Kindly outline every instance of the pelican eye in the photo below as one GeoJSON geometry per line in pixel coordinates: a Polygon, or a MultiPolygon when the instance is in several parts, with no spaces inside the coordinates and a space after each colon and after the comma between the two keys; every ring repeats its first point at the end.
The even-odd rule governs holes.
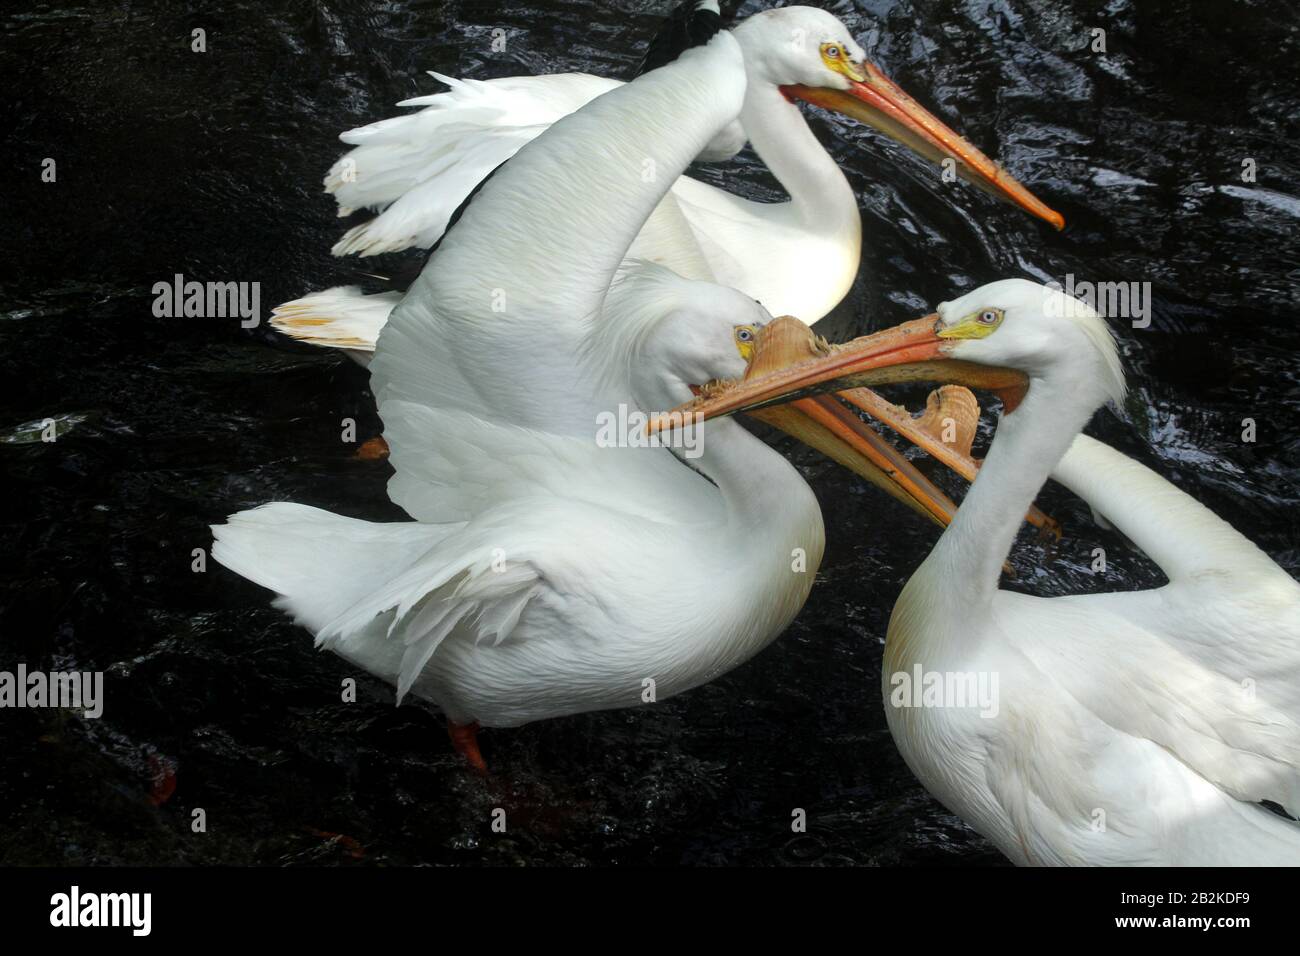
{"type": "Polygon", "coordinates": [[[819,49],[823,63],[829,70],[840,74],[855,82],[865,82],[869,78],[863,65],[854,62],[848,48],[836,42],[822,43],[819,49]]]}
{"type": "Polygon", "coordinates": [[[755,352],[758,330],[757,326],[750,324],[735,327],[734,337],[737,350],[744,361],[750,362],[755,352]]]}
{"type": "Polygon", "coordinates": [[[977,339],[986,337],[996,331],[1004,317],[1004,309],[990,308],[969,315],[955,325],[940,329],[936,334],[942,339],[977,339]]]}

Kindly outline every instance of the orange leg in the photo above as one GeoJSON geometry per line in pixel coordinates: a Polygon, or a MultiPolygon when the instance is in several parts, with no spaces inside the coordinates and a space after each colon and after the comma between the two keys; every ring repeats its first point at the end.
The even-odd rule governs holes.
{"type": "Polygon", "coordinates": [[[448,731],[453,747],[474,769],[483,774],[488,772],[487,766],[480,752],[477,739],[477,733],[479,729],[477,722],[462,725],[454,723],[448,720],[448,731]]]}
{"type": "Polygon", "coordinates": [[[353,455],[354,459],[367,461],[376,460],[383,460],[389,457],[390,449],[385,439],[381,435],[368,440],[361,445],[353,455]]]}

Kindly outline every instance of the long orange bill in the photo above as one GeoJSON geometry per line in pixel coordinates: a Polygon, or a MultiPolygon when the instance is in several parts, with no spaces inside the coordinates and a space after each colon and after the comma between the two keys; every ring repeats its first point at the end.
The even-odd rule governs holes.
{"type": "MultiPolygon", "coordinates": [[[[950,441],[944,438],[945,423],[954,419],[937,416],[938,429],[928,429],[910,414],[906,408],[892,404],[874,391],[864,388],[853,388],[838,392],[838,396],[926,450],[930,455],[969,482],[974,482],[980,462],[971,456],[969,440],[961,439],[950,441]],[[927,437],[932,437],[937,430],[941,441],[925,443],[914,436],[919,432],[927,437]]],[[[1060,524],[1035,505],[1031,505],[1026,517],[1028,523],[1059,539],[1061,535],[1060,524]]],[[[974,398],[965,388],[961,387],[973,404],[974,398]]],[[[829,396],[821,395],[816,398],[825,401],[829,396]]],[[[765,412],[754,412],[750,414],[760,415],[765,412]]],[[[974,411],[978,416],[978,403],[974,411]]]]}
{"type": "MultiPolygon", "coordinates": [[[[795,437],[860,475],[940,526],[950,523],[957,509],[953,501],[911,462],[901,452],[834,397],[824,394],[753,412],[752,416],[795,437]]],[[[824,354],[825,346],[802,321],[786,316],[772,321],[763,329],[745,375],[753,379],[824,354]]],[[[909,436],[919,443],[938,441],[909,420],[909,436]]]]}
{"type": "Polygon", "coordinates": [[[786,94],[823,108],[839,112],[874,128],[939,165],[946,159],[955,160],[955,171],[965,180],[1047,222],[1059,230],[1065,226],[1064,216],[1046,205],[998,164],[924,108],[872,63],[863,65],[864,81],[851,80],[849,90],[794,85],[781,87],[786,94]]]}
{"type": "Polygon", "coordinates": [[[751,416],[783,431],[866,479],[909,507],[943,527],[950,524],[956,512],[956,504],[895,447],[831,395],[820,395],[751,412],[751,416]]]}
{"type": "MultiPolygon", "coordinates": [[[[1013,409],[1027,386],[1027,378],[1021,372],[950,359],[945,350],[951,343],[937,336],[938,315],[933,314],[839,345],[824,346],[820,354],[781,367],[748,373],[742,381],[721,384],[674,411],[703,412],[705,420],[785,402],[812,395],[901,382],[948,382],[994,391],[1013,409]]],[[[664,415],[651,416],[650,429],[652,433],[671,424],[664,415]]],[[[774,322],[762,331],[766,337],[774,322]]]]}
{"type": "MultiPolygon", "coordinates": [[[[780,318],[764,329],[744,380],[716,385],[700,397],[673,411],[651,417],[650,433],[673,427],[686,412],[708,419],[743,411],[779,427],[877,484],[942,525],[951,521],[953,504],[901,454],[839,401],[839,397],[895,430],[969,481],[974,479],[979,464],[968,454],[978,406],[965,415],[955,413],[947,421],[966,418],[963,437],[945,435],[923,416],[919,420],[864,386],[909,381],[944,381],[996,391],[1011,409],[1027,388],[1023,374],[949,359],[943,354],[944,341],[935,334],[937,316],[931,316],[838,346],[793,346],[801,334],[811,344],[813,333],[796,319],[780,318]],[[809,433],[809,422],[830,434],[830,438],[809,433]]],[[[1033,507],[1026,520],[1059,536],[1059,528],[1054,520],[1033,507]]]]}

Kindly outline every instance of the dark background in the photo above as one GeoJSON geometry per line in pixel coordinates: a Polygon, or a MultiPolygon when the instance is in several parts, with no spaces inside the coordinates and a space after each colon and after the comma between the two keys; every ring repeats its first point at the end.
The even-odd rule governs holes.
{"type": "MultiPolygon", "coordinates": [[[[378,520],[402,517],[386,498],[387,464],[356,461],[339,436],[341,418],[356,418],[362,440],[380,431],[364,372],[344,359],[223,320],[154,318],[150,287],[180,271],[187,279],[262,282],[262,307],[355,277],[359,264],[327,253],[344,227],[319,181],[341,149],[336,133],[394,113],[396,100],[437,89],[425,69],[472,77],[582,70],[627,78],[671,2],[636,0],[476,4],[449,2],[115,2],[8,5],[0,17],[4,140],[0,213],[0,668],[106,670],[105,717],[93,722],[56,711],[0,711],[0,863],[698,863],[803,864],[996,863],[1001,857],[925,794],[899,759],[886,730],[879,689],[880,647],[891,602],[936,533],[814,453],[789,448],[822,499],[830,541],[819,584],[793,629],[750,664],[708,686],[648,709],[581,716],[482,735],[493,777],[479,780],[450,753],[440,718],[419,704],[393,708],[391,689],[312,649],[310,637],[268,606],[269,594],[215,565],[193,574],[191,550],[210,545],[209,523],[276,498],[378,520]],[[60,440],[44,445],[24,424],[59,419],[60,440]],[[360,701],[340,704],[340,680],[358,676],[360,701]],[[506,808],[509,834],[490,833],[490,811],[506,808]],[[794,807],[808,811],[808,834],[790,833],[794,807]],[[192,28],[206,29],[208,53],[190,52],[192,28]],[[208,833],[190,833],[190,812],[205,809],[208,833]],[[492,29],[507,30],[508,51],[490,53],[492,29]],[[57,183],[40,182],[43,158],[57,160],[57,183]]],[[[979,283],[1007,275],[1153,283],[1158,303],[1149,330],[1115,321],[1134,393],[1122,416],[1101,412],[1091,431],[1152,465],[1240,528],[1294,574],[1300,567],[1296,509],[1300,493],[1300,326],[1300,25],[1289,3],[1203,0],[1007,0],[960,2],[830,3],[888,73],[1067,216],[1063,235],[967,187],[941,184],[937,171],[871,132],[820,114],[810,120],[858,190],[865,228],[862,275],[852,295],[817,328],[833,340],[904,320],[979,283]],[[1105,28],[1108,53],[1091,52],[1092,27],[1105,28]],[[1242,158],[1256,159],[1258,182],[1241,182],[1242,158]],[[1257,420],[1257,442],[1241,441],[1243,417],[1257,420]]],[[[1160,575],[1057,488],[1042,499],[1068,536],[1051,551],[1027,539],[1015,552],[1016,586],[1041,594],[1152,586],[1160,575]],[[1109,573],[1089,574],[1090,550],[1107,547],[1109,573]]],[[[780,199],[776,185],[751,155],[695,174],[757,198],[780,199]]]]}

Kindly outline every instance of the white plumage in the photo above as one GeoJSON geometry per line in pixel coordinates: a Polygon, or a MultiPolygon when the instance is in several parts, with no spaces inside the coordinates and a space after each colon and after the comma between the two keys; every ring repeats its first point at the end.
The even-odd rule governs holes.
{"type": "MultiPolygon", "coordinates": [[[[795,7],[761,13],[742,22],[734,32],[751,66],[750,92],[740,108],[700,150],[699,158],[717,160],[734,155],[749,137],[758,153],[792,197],[788,203],[769,204],[748,200],[685,176],[677,178],[628,255],[666,265],[685,277],[716,281],[745,291],[777,314],[792,314],[814,323],[843,297],[855,277],[860,256],[860,219],[848,182],[808,129],[798,109],[781,94],[778,85],[806,82],[823,85],[826,79],[784,53],[800,35],[808,38],[801,57],[820,68],[815,52],[820,42],[837,41],[855,62],[865,55],[838,18],[815,8],[795,7]]],[[[362,207],[378,210],[378,217],[352,229],[333,247],[335,255],[369,255],[431,245],[440,238],[451,214],[480,181],[551,124],[623,83],[583,73],[516,77],[482,81],[453,79],[434,73],[450,90],[398,104],[425,107],[418,113],[384,120],[343,134],[341,140],[356,147],[337,162],[324,181],[345,214],[362,207]]],[[[636,168],[644,175],[658,174],[642,157],[636,168]]]]}
{"type": "Polygon", "coordinates": [[[1080,432],[1099,405],[1124,399],[1124,378],[1114,340],[1094,310],[1054,289],[1017,279],[996,282],[939,306],[938,313],[836,348],[823,357],[749,379],[692,405],[700,414],[721,415],[818,389],[889,380],[944,380],[1000,391],[1007,404],[991,449],[957,515],[899,596],[890,621],[881,673],[888,723],[902,755],[927,789],[1019,864],[1187,865],[1300,864],[1300,646],[1300,585],[1234,528],[1150,470],[1080,432]],[[1026,509],[1050,474],[1153,558],[1168,577],[1168,585],[1148,591],[1042,598],[998,589],[1000,574],[1026,509]],[[1267,801],[1286,810],[1290,820],[1261,805],[1267,801]]]}
{"type": "Polygon", "coordinates": [[[337,199],[340,218],[362,208],[378,211],[381,215],[347,231],[332,249],[334,255],[368,255],[432,246],[442,235],[453,212],[484,178],[557,120],[581,108],[596,97],[623,84],[617,81],[582,73],[499,78],[491,80],[456,79],[431,71],[430,75],[449,88],[447,92],[408,99],[397,104],[401,107],[425,107],[418,112],[379,121],[341,134],[340,140],[354,147],[333,165],[324,180],[326,191],[337,199]]]}
{"type": "MultiPolygon", "coordinates": [[[[909,582],[895,609],[886,648],[885,678],[921,665],[926,672],[998,673],[1000,713],[991,720],[960,708],[887,708],[891,730],[905,759],[930,791],[1021,865],[1300,865],[1300,826],[1258,805],[1268,799],[1294,813],[1300,810],[1300,586],[1237,531],[1156,474],[1098,441],[1079,435],[1052,474],[1138,543],[1170,578],[1157,590],[1044,599],[992,589],[970,579],[969,553],[989,548],[987,540],[972,545],[964,528],[940,545],[909,582]]],[[[1041,474],[1053,459],[991,453],[959,515],[988,507],[988,497],[975,495],[981,481],[996,488],[1012,464],[1041,474]]],[[[1009,423],[1024,415],[1019,435],[1047,429],[1051,405],[1034,401],[1034,384],[1023,407],[1003,421],[994,451],[1009,423]]]]}
{"type": "MultiPolygon", "coordinates": [[[[666,266],[682,276],[731,286],[762,302],[774,315],[795,315],[810,325],[835,307],[853,285],[862,251],[862,222],[848,180],[816,139],[786,92],[801,85],[832,91],[853,90],[853,77],[864,77],[865,54],[836,16],[815,8],[791,7],[756,14],[735,28],[744,56],[749,89],[737,109],[691,159],[717,159],[733,156],[748,140],[791,198],[785,203],[758,203],[672,171],[672,187],[642,224],[627,256],[666,266]],[[834,47],[840,62],[827,62],[825,48],[834,47]]],[[[587,74],[573,73],[475,81],[434,75],[451,90],[402,102],[425,109],[344,133],[341,139],[355,147],[332,167],[324,184],[339,202],[339,216],[367,207],[379,215],[348,231],[334,247],[334,255],[374,255],[437,243],[455,209],[487,175],[557,121],[624,83],[587,74]]],[[[394,305],[390,297],[372,299],[336,289],[287,303],[273,312],[272,323],[281,331],[317,345],[341,347],[362,356],[368,347],[355,345],[351,334],[394,305]],[[336,318],[348,330],[338,334],[323,328],[336,318]]],[[[669,176],[648,154],[630,160],[639,177],[669,176]]],[[[683,113],[713,108],[706,85],[695,102],[679,104],[683,113]]],[[[581,167],[589,155],[578,151],[567,160],[581,167]]],[[[599,138],[581,147],[599,151],[599,138]]]]}
{"type": "Polygon", "coordinates": [[[402,299],[402,293],[394,292],[366,294],[357,286],[340,286],[309,294],[274,308],[271,320],[274,327],[310,344],[344,350],[361,364],[368,364],[381,331],[393,310],[402,299]]]}
{"type": "Polygon", "coordinates": [[[735,38],[724,33],[682,59],[588,105],[527,146],[477,197],[381,333],[370,373],[395,468],[390,495],[422,523],[372,524],[282,502],[239,514],[215,530],[214,558],[280,594],[276,602],[317,634],[318,642],[397,686],[437,703],[455,724],[509,726],[572,712],[640,704],[651,685],[658,700],[709,680],[749,657],[782,631],[805,600],[824,546],[820,512],[810,490],[787,461],[731,422],[710,430],[695,471],[664,448],[600,448],[594,443],[595,413],[621,401],[646,410],[689,397],[689,383],[737,373],[745,366],[734,336],[767,320],[763,308],[734,290],[685,280],[657,267],[632,264],[614,281],[627,247],[672,180],[643,181],[639,161],[648,155],[673,176],[736,114],[746,83],[735,38]],[[597,136],[604,146],[578,169],[569,161],[575,148],[597,136]],[[796,548],[807,564],[793,568],[796,548]]]}
{"type": "MultiPolygon", "coordinates": [[[[783,203],[751,201],[658,166],[650,154],[629,158],[640,177],[671,176],[671,184],[627,250],[629,257],[666,266],[683,277],[716,282],[743,291],[777,314],[791,314],[812,325],[840,302],[857,276],[861,250],[861,223],[854,195],[844,175],[814,137],[792,99],[803,98],[877,126],[931,158],[950,158],[994,190],[1059,226],[1062,221],[1007,174],[919,106],[870,63],[843,23],[823,10],[796,6],[762,12],[743,21],[733,32],[744,53],[747,88],[739,107],[698,150],[694,158],[719,159],[734,155],[748,140],[791,198],[783,203]]],[[[374,219],[350,229],[334,247],[334,254],[372,255],[436,243],[455,210],[487,176],[555,122],[623,84],[583,73],[461,81],[435,74],[450,90],[400,104],[425,107],[420,112],[384,120],[342,135],[354,148],[336,163],[324,181],[345,215],[363,207],[379,213],[374,219]]],[[[371,349],[353,342],[357,326],[368,327],[393,304],[389,296],[369,300],[348,289],[336,289],[280,306],[271,323],[289,335],[362,355],[371,349]],[[327,329],[334,320],[347,327],[344,333],[327,329]]],[[[599,138],[578,145],[566,161],[579,169],[601,145],[599,138]]],[[[681,102],[683,112],[713,108],[707,83],[696,102],[681,102]]]]}
{"type": "Polygon", "coordinates": [[[938,307],[938,314],[858,341],[774,380],[751,379],[708,412],[743,407],[818,383],[851,382],[885,374],[1005,388],[1012,411],[1002,416],[993,445],[956,517],[904,589],[892,612],[881,680],[889,725],[907,764],[934,795],[1020,864],[1222,865],[1300,863],[1300,825],[1259,805],[1266,800],[1300,814],[1300,585],[1236,530],[1157,474],[1080,432],[1100,404],[1124,398],[1123,375],[1113,338],[1095,311],[1058,291],[1017,278],[991,284],[938,307]],[[1170,583],[1142,592],[1040,598],[998,589],[999,576],[1026,508],[1050,474],[1157,561],[1170,583]]]}

